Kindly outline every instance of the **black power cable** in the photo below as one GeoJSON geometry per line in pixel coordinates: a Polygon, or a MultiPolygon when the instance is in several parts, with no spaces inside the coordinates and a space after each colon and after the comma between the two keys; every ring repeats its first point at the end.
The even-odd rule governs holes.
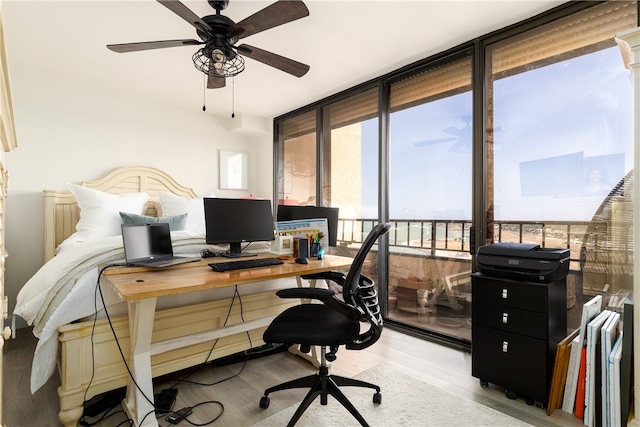
{"type": "MultiPolygon", "coordinates": [[[[129,366],[117,336],[109,314],[106,305],[100,284],[100,279],[103,273],[109,268],[119,266],[124,266],[124,264],[110,264],[100,269],[96,283],[96,290],[94,293],[94,309],[95,313],[91,333],[92,374],[84,394],[84,403],[86,406],[88,393],[95,376],[95,371],[94,334],[97,321],[98,303],[97,297],[99,293],[105,315],[113,335],[124,365],[132,382],[145,399],[155,408],[143,417],[142,422],[152,413],[156,411],[154,401],[146,395],[136,381],[129,366]]],[[[203,363],[186,377],[176,382],[170,389],[175,389],[181,382],[205,386],[212,386],[231,379],[240,375],[243,371],[249,359],[249,352],[239,372],[224,379],[210,383],[204,383],[188,380],[188,378],[200,369],[208,364],[211,356],[219,339],[216,339],[213,344],[203,363]]],[[[211,424],[220,418],[224,412],[224,406],[221,402],[212,400],[201,402],[191,407],[192,410],[206,404],[214,404],[220,407],[220,412],[216,417],[209,421],[201,424],[192,422],[187,418],[183,419],[190,424],[196,426],[203,426],[211,424]]],[[[233,297],[223,326],[227,325],[236,298],[237,296],[240,306],[240,316],[243,323],[245,320],[242,299],[239,293],[237,284],[235,287],[233,297]]],[[[94,425],[123,411],[122,410],[111,413],[108,413],[118,405],[112,407],[107,409],[99,419],[93,422],[86,421],[84,412],[79,422],[81,425],[86,427],[94,425]]],[[[134,427],[133,420],[127,419],[119,424],[118,426],[128,425],[134,427]]],[[[177,412],[163,408],[165,414],[177,414],[177,412]]],[[[251,349],[253,346],[249,331],[246,332],[251,349]]]]}

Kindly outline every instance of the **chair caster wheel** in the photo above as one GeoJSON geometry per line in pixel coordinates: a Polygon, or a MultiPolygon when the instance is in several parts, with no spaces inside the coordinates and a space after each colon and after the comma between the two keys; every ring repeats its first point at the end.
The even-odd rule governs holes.
{"type": "Polygon", "coordinates": [[[259,404],[260,408],[265,409],[266,409],[269,407],[270,403],[270,398],[266,396],[263,396],[260,400],[259,404]]]}
{"type": "Polygon", "coordinates": [[[381,402],[382,396],[380,392],[378,392],[373,395],[373,403],[376,404],[381,404],[381,402]]]}

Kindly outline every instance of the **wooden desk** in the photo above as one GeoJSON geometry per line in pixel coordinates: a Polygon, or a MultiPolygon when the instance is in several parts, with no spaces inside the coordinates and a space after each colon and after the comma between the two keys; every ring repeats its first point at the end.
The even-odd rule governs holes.
{"type": "MultiPolygon", "coordinates": [[[[128,312],[131,344],[129,367],[133,377],[129,381],[123,407],[136,426],[157,426],[153,403],[153,389],[151,367],[151,356],[198,343],[254,329],[270,324],[274,316],[266,317],[172,339],[152,343],[151,340],[157,297],[264,281],[290,277],[296,277],[298,286],[303,285],[299,276],[327,271],[348,269],[352,262],[351,258],[327,255],[322,261],[310,259],[309,264],[297,264],[290,260],[279,266],[230,271],[223,273],[213,272],[207,263],[229,261],[223,258],[209,258],[198,262],[161,269],[130,267],[107,269],[101,279],[101,284],[114,287],[120,299],[128,303],[128,312]]],[[[259,256],[266,257],[274,255],[264,254],[259,256]]]]}

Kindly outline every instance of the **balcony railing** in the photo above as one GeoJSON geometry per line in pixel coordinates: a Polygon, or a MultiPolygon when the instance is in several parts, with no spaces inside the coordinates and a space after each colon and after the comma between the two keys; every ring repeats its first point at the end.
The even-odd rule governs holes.
{"type": "MultiPolygon", "coordinates": [[[[610,244],[608,237],[596,231],[606,229],[607,223],[596,224],[592,221],[555,221],[551,222],[525,221],[495,221],[493,229],[493,242],[527,243],[537,244],[545,248],[569,248],[573,268],[579,268],[581,250],[586,246],[602,247],[610,244]]],[[[401,220],[390,220],[392,227],[389,237],[390,248],[415,249],[428,256],[453,256],[457,254],[470,252],[471,221],[462,220],[442,220],[405,219],[401,220]]],[[[343,245],[361,242],[363,238],[378,221],[374,219],[350,218],[341,218],[338,227],[338,241],[343,245]]]]}

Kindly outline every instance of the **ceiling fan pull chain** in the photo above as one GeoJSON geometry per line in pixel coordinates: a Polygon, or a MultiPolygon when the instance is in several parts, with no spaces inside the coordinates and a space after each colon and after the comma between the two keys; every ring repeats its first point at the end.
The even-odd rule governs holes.
{"type": "Polygon", "coordinates": [[[232,113],[231,117],[234,118],[235,118],[235,77],[232,77],[232,113]]]}
{"type": "Polygon", "coordinates": [[[207,80],[207,76],[205,75],[203,75],[203,105],[202,109],[204,113],[206,110],[206,96],[207,80]]]}

